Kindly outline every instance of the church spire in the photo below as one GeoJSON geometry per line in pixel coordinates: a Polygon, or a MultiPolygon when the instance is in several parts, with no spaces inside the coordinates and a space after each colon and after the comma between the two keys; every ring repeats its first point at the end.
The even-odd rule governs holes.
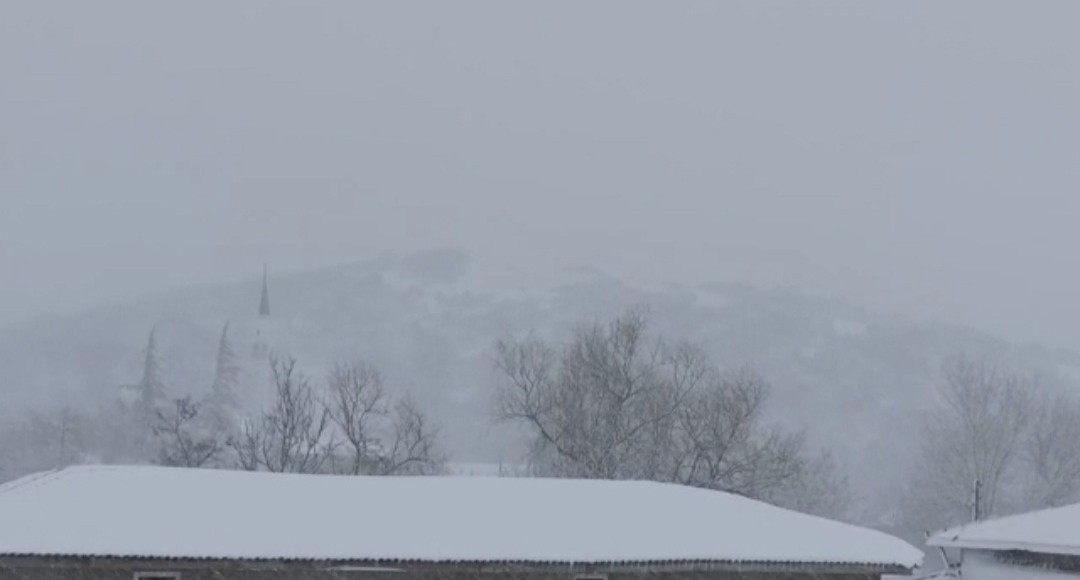
{"type": "Polygon", "coordinates": [[[269,295],[268,288],[267,271],[265,263],[264,268],[260,303],[259,308],[259,317],[269,317],[270,315],[269,295]]]}

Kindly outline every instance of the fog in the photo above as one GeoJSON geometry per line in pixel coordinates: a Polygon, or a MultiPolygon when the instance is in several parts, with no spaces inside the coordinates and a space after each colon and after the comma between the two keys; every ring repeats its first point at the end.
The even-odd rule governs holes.
{"type": "Polygon", "coordinates": [[[874,527],[923,545],[929,530],[1080,501],[1080,275],[1073,263],[1080,212],[1080,2],[1061,1],[601,0],[586,2],[264,0],[101,1],[0,4],[0,423],[0,481],[77,464],[139,464],[348,475],[477,474],[661,481],[742,495],[782,507],[874,527]]]}
{"type": "Polygon", "coordinates": [[[879,310],[973,325],[1012,338],[1080,348],[1072,322],[1079,314],[1080,279],[1070,261],[1077,242],[1080,64],[1074,27],[1080,8],[1074,1],[754,2],[362,2],[5,3],[0,19],[0,323],[80,309],[182,286],[240,279],[268,261],[282,271],[356,260],[387,252],[450,246],[469,252],[480,263],[541,277],[588,268],[649,281],[743,280],[841,296],[879,310]]]}

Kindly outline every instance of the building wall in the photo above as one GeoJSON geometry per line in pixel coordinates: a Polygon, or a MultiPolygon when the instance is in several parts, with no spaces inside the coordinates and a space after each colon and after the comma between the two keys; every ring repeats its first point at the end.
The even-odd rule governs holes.
{"type": "Polygon", "coordinates": [[[965,550],[961,564],[961,576],[963,580],[1080,580],[1080,572],[1067,572],[1030,566],[1022,566],[1000,561],[991,554],[965,550]]]}

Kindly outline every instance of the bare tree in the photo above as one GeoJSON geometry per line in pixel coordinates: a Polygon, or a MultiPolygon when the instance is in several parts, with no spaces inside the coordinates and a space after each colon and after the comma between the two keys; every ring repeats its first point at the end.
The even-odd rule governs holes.
{"type": "Polygon", "coordinates": [[[261,421],[257,419],[248,419],[243,422],[239,431],[228,438],[226,444],[235,453],[236,467],[248,471],[258,471],[263,465],[261,453],[264,445],[264,441],[268,436],[262,429],[261,421]]]}
{"type": "MultiPolygon", "coordinates": [[[[499,393],[499,419],[524,425],[531,434],[530,464],[535,473],[552,476],[619,479],[650,479],[724,490],[781,503],[792,501],[797,486],[809,487],[831,464],[810,459],[800,436],[765,427],[760,416],[769,391],[764,380],[750,369],[724,373],[711,364],[701,348],[686,342],[672,345],[647,337],[648,320],[644,313],[633,309],[606,325],[580,327],[565,344],[553,346],[534,338],[496,344],[495,367],[506,380],[499,393]]],[[[822,511],[841,502],[822,502],[822,511]]]]}
{"type": "Polygon", "coordinates": [[[761,498],[769,497],[798,475],[805,457],[800,435],[762,427],[761,413],[769,394],[768,384],[751,367],[724,374],[713,372],[703,387],[691,393],[686,405],[679,409],[675,441],[676,459],[673,481],[695,486],[729,490],[743,495],[761,498]]]}
{"type": "Polygon", "coordinates": [[[679,409],[675,445],[676,452],[672,479],[684,484],[737,491],[751,495],[763,474],[758,473],[764,460],[784,457],[785,439],[760,432],[759,421],[762,407],[768,395],[768,388],[760,376],[748,368],[737,372],[724,374],[712,372],[706,385],[691,394],[686,404],[679,409]]]}
{"type": "Polygon", "coordinates": [[[805,512],[837,517],[846,514],[851,502],[850,486],[829,454],[814,455],[807,448],[805,434],[766,427],[761,416],[769,393],[769,386],[759,374],[749,367],[721,373],[713,370],[699,388],[693,391],[680,410],[674,440],[672,480],[683,484],[733,492],[805,512]]]}
{"type": "Polygon", "coordinates": [[[326,470],[337,446],[332,434],[329,410],[318,398],[305,377],[296,370],[296,360],[272,357],[271,366],[277,396],[272,407],[260,417],[245,422],[240,433],[232,438],[229,444],[237,454],[238,463],[244,469],[280,472],[315,473],[326,470]]]}
{"type": "Polygon", "coordinates": [[[329,415],[342,437],[349,453],[347,473],[358,475],[374,468],[375,456],[380,446],[378,432],[381,426],[385,426],[389,413],[381,375],[375,367],[363,362],[355,362],[347,364],[337,364],[331,371],[328,379],[329,391],[329,415]]]}
{"type": "Polygon", "coordinates": [[[777,479],[776,484],[765,487],[754,496],[774,504],[806,513],[836,518],[850,517],[854,501],[854,494],[847,476],[830,453],[824,452],[813,453],[806,448],[803,435],[784,434],[785,447],[789,454],[773,464],[780,466],[779,472],[785,474],[782,480],[777,479]]]}
{"type": "Polygon", "coordinates": [[[30,412],[18,419],[0,426],[0,457],[5,477],[13,477],[32,472],[53,469],[83,462],[94,461],[94,449],[98,445],[99,427],[92,416],[86,413],[85,409],[76,410],[68,406],[40,412],[30,412]]]}
{"type": "Polygon", "coordinates": [[[408,396],[392,404],[384,389],[381,374],[372,365],[359,361],[336,365],[329,374],[329,400],[327,404],[330,417],[341,436],[348,455],[339,471],[350,474],[395,475],[408,475],[437,473],[444,470],[445,459],[437,444],[437,432],[412,398],[408,396]]]}
{"type": "Polygon", "coordinates": [[[91,443],[86,440],[90,438],[92,427],[90,418],[68,407],[64,407],[47,413],[34,413],[30,415],[28,426],[29,441],[39,448],[33,451],[41,460],[51,467],[61,467],[77,462],[91,443]]]}
{"type": "Polygon", "coordinates": [[[429,475],[445,472],[445,458],[437,444],[437,430],[433,428],[427,418],[420,410],[414,399],[407,396],[396,403],[393,410],[391,438],[383,453],[378,455],[375,475],[429,475]]]}
{"type": "Polygon", "coordinates": [[[1025,442],[1023,455],[1025,480],[1026,508],[1037,509],[1056,506],[1074,502],[1080,499],[1080,402],[1064,393],[1044,393],[1036,402],[1033,413],[1032,427],[1025,442]]]}
{"type": "Polygon", "coordinates": [[[549,475],[595,478],[649,478],[664,462],[664,449],[681,402],[702,377],[699,354],[688,347],[668,350],[661,341],[647,342],[647,317],[641,311],[630,311],[607,325],[592,325],[579,328],[568,343],[558,350],[535,339],[497,343],[495,365],[508,381],[501,393],[499,418],[524,423],[535,433],[530,458],[536,470],[549,475]]]}
{"type": "Polygon", "coordinates": [[[1018,469],[1024,442],[1033,418],[1033,381],[1016,373],[999,369],[983,361],[957,355],[944,365],[938,405],[927,417],[921,435],[921,453],[915,480],[910,484],[904,512],[909,518],[919,520],[908,524],[927,529],[939,528],[969,520],[973,512],[985,517],[999,515],[1017,507],[1009,504],[1008,489],[1017,487],[1018,469]],[[972,505],[975,481],[980,489],[978,504],[972,505]]]}
{"type": "Polygon", "coordinates": [[[158,462],[163,465],[190,467],[201,467],[213,465],[219,460],[224,450],[224,438],[221,431],[201,416],[200,406],[192,401],[190,397],[182,397],[174,400],[168,411],[160,410],[156,411],[156,420],[152,426],[153,432],[159,441],[159,451],[158,462]]]}

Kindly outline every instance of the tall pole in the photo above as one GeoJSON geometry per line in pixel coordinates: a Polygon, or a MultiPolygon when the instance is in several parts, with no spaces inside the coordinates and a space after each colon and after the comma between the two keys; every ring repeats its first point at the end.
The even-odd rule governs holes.
{"type": "Polygon", "coordinates": [[[973,483],[972,506],[972,521],[979,521],[982,515],[981,512],[981,484],[980,480],[976,478],[973,483]]]}

